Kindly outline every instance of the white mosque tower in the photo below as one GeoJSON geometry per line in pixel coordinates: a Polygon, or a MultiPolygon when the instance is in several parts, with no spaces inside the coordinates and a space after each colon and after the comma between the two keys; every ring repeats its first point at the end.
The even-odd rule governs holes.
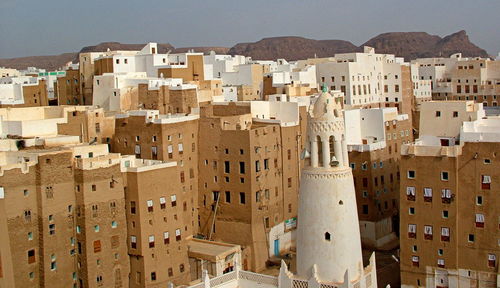
{"type": "MultiPolygon", "coordinates": [[[[301,184],[299,197],[297,239],[297,276],[307,279],[315,277],[320,281],[347,284],[349,288],[353,283],[358,283],[359,287],[368,287],[363,276],[375,271],[364,271],[355,191],[352,173],[349,163],[344,129],[343,104],[343,94],[339,91],[332,91],[333,95],[327,92],[324,86],[323,92],[309,110],[307,148],[302,154],[303,158],[308,158],[301,174],[301,184]]],[[[369,281],[371,286],[377,282],[369,281]]]]}

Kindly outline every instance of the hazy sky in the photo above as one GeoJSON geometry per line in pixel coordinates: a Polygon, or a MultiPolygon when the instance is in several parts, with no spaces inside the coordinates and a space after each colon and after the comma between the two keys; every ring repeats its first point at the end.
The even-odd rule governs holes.
{"type": "Polygon", "coordinates": [[[344,1],[324,0],[116,0],[0,0],[0,58],[40,55],[51,55],[66,52],[79,51],[82,47],[106,41],[116,41],[124,43],[167,42],[176,47],[195,46],[232,46],[239,42],[253,42],[265,37],[280,36],[300,36],[316,39],[338,39],[347,40],[359,45],[380,33],[406,31],[422,31],[443,36],[465,29],[472,42],[494,55],[500,51],[500,0],[348,0],[344,1]]]}

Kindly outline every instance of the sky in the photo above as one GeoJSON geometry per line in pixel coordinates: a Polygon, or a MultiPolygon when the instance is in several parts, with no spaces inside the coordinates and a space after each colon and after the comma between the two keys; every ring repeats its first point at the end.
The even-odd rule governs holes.
{"type": "Polygon", "coordinates": [[[266,37],[283,36],[300,36],[313,39],[338,39],[350,41],[356,45],[360,45],[380,33],[421,31],[442,37],[465,29],[471,41],[494,56],[500,52],[500,0],[344,0],[138,0],[0,0],[0,58],[56,54],[79,51],[82,47],[110,41],[125,43],[144,43],[148,42],[169,43],[176,47],[199,46],[223,46],[230,47],[240,42],[254,42],[266,37]]]}

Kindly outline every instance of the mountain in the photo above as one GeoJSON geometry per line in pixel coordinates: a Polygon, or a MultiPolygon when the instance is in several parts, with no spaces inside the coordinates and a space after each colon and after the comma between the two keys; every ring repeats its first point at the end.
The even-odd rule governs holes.
{"type": "Polygon", "coordinates": [[[78,57],[78,53],[63,53],[65,54],[46,56],[33,56],[16,58],[4,59],[0,59],[0,67],[14,68],[20,70],[25,69],[28,67],[34,67],[41,68],[49,70],[55,70],[63,66],[67,63],[73,61],[78,57]]]}
{"type": "Polygon", "coordinates": [[[412,60],[417,58],[432,57],[448,57],[454,53],[461,52],[464,57],[489,57],[486,51],[471,43],[465,31],[463,30],[447,36],[443,38],[423,32],[397,32],[381,34],[369,40],[360,46],[369,46],[375,48],[376,53],[393,54],[400,57],[404,57],[406,61],[412,60]]]}
{"type": "Polygon", "coordinates": [[[261,60],[275,60],[279,58],[284,58],[288,60],[296,60],[316,57],[323,57],[332,56],[336,53],[342,53],[355,51],[359,48],[347,41],[339,40],[316,40],[299,37],[274,37],[272,38],[266,38],[254,43],[241,43],[237,44],[229,50],[228,54],[235,55],[243,55],[252,57],[252,59],[261,60]]]}
{"type": "MultiPolygon", "coordinates": [[[[191,51],[207,53],[212,50],[219,54],[244,55],[257,60],[275,60],[279,58],[290,60],[304,59],[314,57],[326,57],[333,56],[337,53],[360,52],[364,46],[374,47],[377,53],[394,54],[399,57],[404,57],[406,61],[426,57],[448,57],[452,54],[460,52],[466,57],[489,57],[486,51],[470,42],[468,35],[463,30],[441,38],[441,37],[423,32],[393,32],[380,34],[358,47],[350,42],[342,40],[317,40],[294,36],[265,38],[259,41],[250,43],[239,43],[231,48],[221,47],[193,47],[175,48],[170,44],[158,44],[158,53],[165,53],[169,51],[173,53],[179,53],[191,51]]],[[[5,59],[0,59],[0,67],[23,69],[30,66],[52,70],[58,69],[69,61],[78,62],[78,53],[65,53],[60,55],[46,56],[39,56],[5,59]]],[[[79,52],[102,52],[109,50],[141,50],[145,44],[124,44],[116,42],[105,42],[97,45],[82,48],[79,52]]]]}

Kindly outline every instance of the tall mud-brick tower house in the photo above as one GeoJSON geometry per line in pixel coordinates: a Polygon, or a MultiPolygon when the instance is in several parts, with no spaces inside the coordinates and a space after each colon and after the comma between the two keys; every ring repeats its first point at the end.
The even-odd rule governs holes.
{"type": "Polygon", "coordinates": [[[323,91],[309,111],[308,130],[308,149],[302,152],[302,156],[307,159],[305,166],[302,170],[298,212],[297,251],[297,276],[306,279],[314,278],[321,283],[326,283],[340,287],[376,287],[376,280],[375,263],[373,254],[369,266],[364,269],[363,265],[360,234],[353,177],[348,158],[343,111],[343,94],[339,91],[326,92],[326,86],[323,91]]]}

